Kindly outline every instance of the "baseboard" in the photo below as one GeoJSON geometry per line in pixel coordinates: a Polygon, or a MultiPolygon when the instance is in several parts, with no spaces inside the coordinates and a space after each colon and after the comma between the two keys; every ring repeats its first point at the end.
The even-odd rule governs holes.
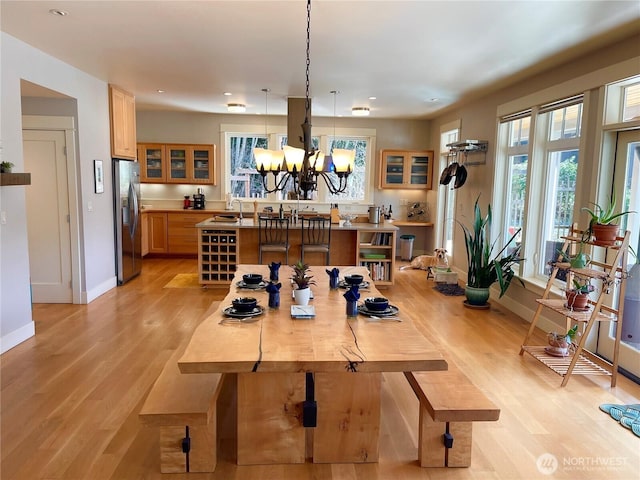
{"type": "Polygon", "coordinates": [[[0,354],[4,353],[14,347],[35,335],[35,323],[31,321],[24,326],[15,330],[4,336],[0,337],[0,354]]]}
{"type": "Polygon", "coordinates": [[[87,304],[99,297],[113,288],[117,287],[117,279],[115,275],[106,281],[100,284],[96,287],[86,292],[83,292],[82,299],[82,304],[87,304]]]}

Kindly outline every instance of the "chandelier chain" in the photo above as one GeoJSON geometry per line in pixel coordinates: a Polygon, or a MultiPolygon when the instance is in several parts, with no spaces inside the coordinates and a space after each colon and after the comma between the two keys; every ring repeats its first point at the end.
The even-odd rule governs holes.
{"type": "MultiPolygon", "coordinates": [[[[256,165],[261,176],[264,192],[269,193],[286,190],[291,181],[297,198],[307,200],[312,199],[309,195],[317,190],[318,177],[322,178],[331,194],[339,194],[345,192],[347,185],[347,179],[352,172],[355,152],[345,155],[341,150],[339,163],[335,157],[336,151],[332,148],[332,154],[328,159],[331,164],[325,167],[324,163],[326,158],[320,151],[316,151],[312,145],[311,125],[310,121],[311,113],[310,84],[310,26],[311,0],[307,0],[306,60],[305,81],[305,120],[301,126],[303,135],[299,138],[303,144],[303,150],[286,146],[297,152],[290,157],[284,152],[284,164],[275,161],[271,151],[262,149],[254,149],[260,151],[261,161],[256,154],[256,165]],[[274,188],[269,188],[267,181],[267,176],[269,172],[273,175],[274,188]],[[329,175],[331,172],[337,177],[337,185],[329,175]]],[[[334,144],[335,138],[336,95],[339,91],[331,91],[334,95],[334,144]]],[[[268,112],[268,89],[262,89],[265,93],[265,112],[268,112]]],[[[265,129],[268,134],[267,121],[265,117],[265,129]]]]}
{"type": "Polygon", "coordinates": [[[311,4],[311,0],[307,0],[307,19],[306,42],[306,97],[305,110],[308,114],[310,107],[310,24],[311,4]]]}

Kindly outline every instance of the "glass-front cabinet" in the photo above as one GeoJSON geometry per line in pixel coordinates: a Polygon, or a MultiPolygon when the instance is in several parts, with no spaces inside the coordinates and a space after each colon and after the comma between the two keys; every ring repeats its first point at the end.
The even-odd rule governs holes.
{"type": "Polygon", "coordinates": [[[168,165],[169,164],[167,182],[170,183],[188,183],[187,180],[190,177],[189,172],[189,162],[187,158],[190,147],[186,146],[167,145],[167,149],[168,165]]]}
{"type": "Polygon", "coordinates": [[[164,182],[166,178],[164,155],[165,157],[165,148],[163,144],[138,144],[138,159],[140,164],[141,176],[141,182],[164,182]]]}
{"type": "Polygon", "coordinates": [[[192,179],[194,183],[205,183],[210,184],[214,182],[213,174],[214,170],[213,168],[215,145],[208,146],[201,146],[203,147],[194,146],[192,158],[193,164],[193,172],[192,179]]]}
{"type": "Polygon", "coordinates": [[[430,189],[432,185],[433,157],[433,151],[381,150],[379,187],[387,189],[430,189]]]}
{"type": "Polygon", "coordinates": [[[141,164],[141,181],[145,183],[170,183],[193,184],[214,184],[215,145],[157,144],[138,144],[138,157],[141,164]]]}

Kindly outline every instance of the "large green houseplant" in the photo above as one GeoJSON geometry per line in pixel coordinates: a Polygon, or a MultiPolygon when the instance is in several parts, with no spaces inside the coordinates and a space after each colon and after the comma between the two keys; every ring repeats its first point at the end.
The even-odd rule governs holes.
{"type": "Polygon", "coordinates": [[[484,217],[478,203],[479,197],[475,200],[473,222],[470,228],[459,222],[464,232],[468,266],[467,286],[465,293],[468,305],[479,306],[485,305],[489,297],[489,288],[497,282],[500,288],[500,298],[504,295],[509,287],[515,275],[513,268],[514,264],[521,263],[524,259],[520,257],[520,245],[516,244],[512,249],[508,248],[515,240],[522,229],[517,230],[497,253],[495,253],[497,241],[490,242],[492,215],[491,204],[487,208],[487,213],[484,217]]]}

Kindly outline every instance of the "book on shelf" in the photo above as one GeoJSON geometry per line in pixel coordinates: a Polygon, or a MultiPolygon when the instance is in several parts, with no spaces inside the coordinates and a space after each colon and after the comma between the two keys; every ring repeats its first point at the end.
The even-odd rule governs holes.
{"type": "Polygon", "coordinates": [[[385,246],[390,245],[391,238],[391,234],[390,233],[382,232],[377,232],[372,234],[371,241],[371,245],[381,246],[385,246]]]}
{"type": "Polygon", "coordinates": [[[313,305],[291,305],[291,317],[298,319],[307,319],[315,317],[315,309],[313,305]]]}

